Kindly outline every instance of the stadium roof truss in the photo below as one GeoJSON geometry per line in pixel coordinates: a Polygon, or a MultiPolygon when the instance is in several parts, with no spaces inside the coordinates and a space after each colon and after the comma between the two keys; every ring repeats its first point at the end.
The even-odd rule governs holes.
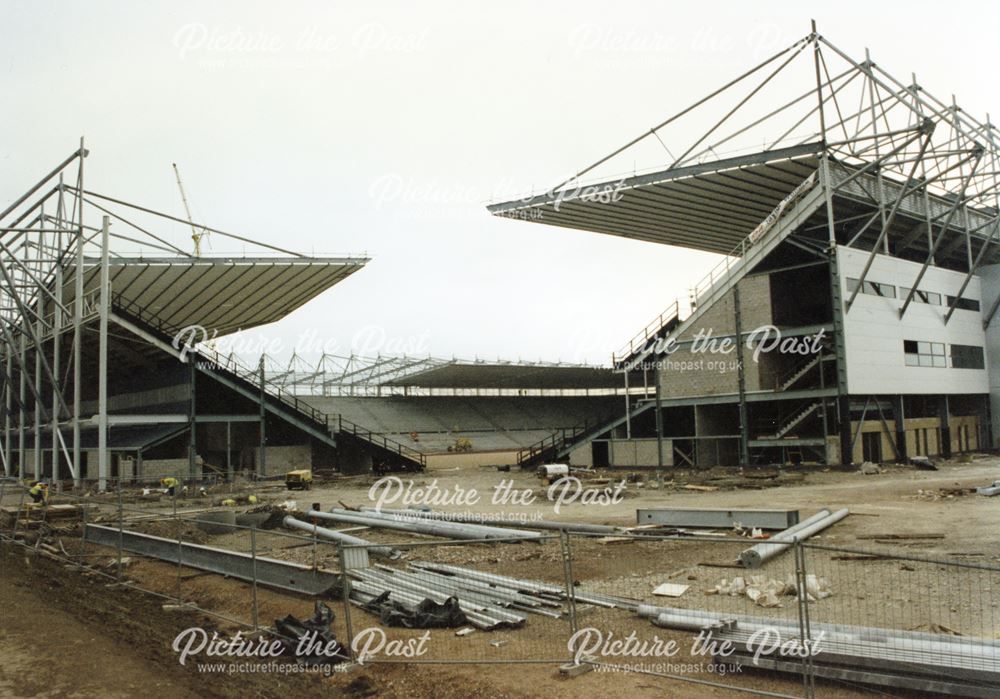
{"type": "Polygon", "coordinates": [[[338,396],[445,395],[464,393],[487,395],[521,394],[566,395],[616,393],[621,391],[621,377],[608,367],[552,362],[466,360],[403,356],[381,357],[341,356],[325,353],[312,362],[296,353],[286,362],[264,354],[263,365],[268,382],[293,395],[338,396]]]}
{"type": "MultiPolygon", "coordinates": [[[[834,243],[870,252],[868,267],[877,252],[921,262],[921,269],[900,308],[903,315],[929,264],[967,272],[966,285],[981,265],[1000,262],[1000,158],[997,129],[987,117],[979,121],[951,100],[938,99],[918,84],[915,76],[901,81],[870,59],[856,60],[819,34],[814,23],[811,33],[547,191],[487,206],[492,215],[721,253],[724,275],[791,202],[812,190],[821,192],[822,202],[789,242],[820,256],[834,243]],[[665,152],[669,166],[611,176],[597,174],[622,164],[642,150],[661,163],[665,152]]],[[[947,311],[946,323],[959,300],[960,293],[947,311]]]]}
{"type": "Polygon", "coordinates": [[[84,164],[88,154],[82,139],[79,148],[0,213],[0,376],[5,386],[3,443],[0,453],[5,471],[11,459],[11,414],[19,407],[24,426],[26,396],[35,405],[35,426],[46,425],[52,434],[53,474],[63,462],[75,480],[80,478],[81,426],[90,426],[91,416],[81,416],[82,364],[97,361],[97,372],[88,367],[88,376],[97,375],[99,412],[96,417],[102,489],[108,472],[107,381],[109,358],[117,372],[131,369],[163,350],[184,361],[185,356],[177,339],[182,331],[195,333],[179,340],[186,345],[278,320],[362,267],[369,261],[363,256],[308,256],[187,220],[85,188],[84,164]],[[169,227],[181,226],[184,237],[211,234],[244,247],[241,255],[197,255],[170,243],[169,227]],[[121,338],[137,336],[146,344],[140,347],[121,338]],[[62,433],[72,428],[72,442],[62,433]]]}

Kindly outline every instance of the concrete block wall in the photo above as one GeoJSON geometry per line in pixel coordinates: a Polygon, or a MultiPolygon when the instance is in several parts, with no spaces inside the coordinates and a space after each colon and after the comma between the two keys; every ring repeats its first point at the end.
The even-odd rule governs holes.
{"type": "MultiPolygon", "coordinates": [[[[620,440],[609,440],[609,462],[612,466],[621,467],[658,466],[658,454],[657,439],[643,438],[642,439],[620,440]]],[[[668,439],[663,439],[663,446],[664,466],[674,466],[672,441],[668,439]]]]}
{"type": "Polygon", "coordinates": [[[569,463],[574,466],[589,468],[593,468],[593,455],[591,443],[587,443],[575,447],[569,454],[569,463]]]}
{"type": "Polygon", "coordinates": [[[312,450],[309,444],[289,446],[273,446],[265,448],[265,475],[279,475],[291,470],[306,469],[312,469],[312,450]]]}
{"type": "MultiPolygon", "coordinates": [[[[727,354],[704,351],[695,353],[684,345],[668,356],[661,357],[662,363],[661,381],[664,396],[669,398],[738,393],[737,354],[735,350],[727,354]]],[[[739,284],[742,331],[746,333],[770,324],[772,319],[769,277],[762,275],[743,279],[739,284]]],[[[735,295],[731,291],[703,313],[693,325],[678,338],[679,343],[690,341],[701,331],[711,332],[711,337],[718,338],[735,333],[735,295]]],[[[744,352],[746,363],[746,390],[752,391],[761,389],[761,367],[754,363],[749,352],[744,352]]]]}
{"type": "MultiPolygon", "coordinates": [[[[181,479],[186,479],[190,477],[189,459],[185,458],[175,458],[173,459],[144,459],[142,463],[142,478],[147,479],[156,479],[166,477],[175,477],[181,479]]],[[[88,453],[88,478],[97,478],[97,451],[88,453]]],[[[201,467],[196,462],[196,477],[201,477],[201,467]]]]}

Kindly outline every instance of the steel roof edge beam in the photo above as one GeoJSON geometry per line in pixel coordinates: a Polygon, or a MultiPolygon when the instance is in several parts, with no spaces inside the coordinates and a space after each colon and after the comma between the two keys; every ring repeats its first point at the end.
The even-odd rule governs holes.
{"type": "MultiPolygon", "coordinates": [[[[822,143],[817,141],[782,148],[762,151],[754,154],[732,157],[695,165],[687,165],[622,179],[623,189],[632,189],[653,184],[658,184],[706,173],[736,169],[743,166],[759,164],[809,155],[818,155],[822,150],[822,143]]],[[[489,212],[495,214],[527,209],[556,201],[571,202],[580,197],[580,191],[573,196],[561,196],[554,188],[549,192],[524,199],[519,199],[491,204],[486,207],[489,212]]],[[[590,186],[600,186],[609,182],[602,182],[590,186]]],[[[581,185],[581,191],[588,188],[581,185]]]]}

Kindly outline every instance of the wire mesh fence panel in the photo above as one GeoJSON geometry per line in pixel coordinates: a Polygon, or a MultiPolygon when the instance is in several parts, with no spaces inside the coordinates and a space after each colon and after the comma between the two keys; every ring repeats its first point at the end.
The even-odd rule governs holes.
{"type": "Polygon", "coordinates": [[[780,629],[787,639],[797,635],[799,612],[795,595],[796,559],[792,554],[777,555],[758,570],[748,570],[739,563],[739,554],[754,544],[752,540],[727,537],[673,537],[653,536],[603,537],[574,534],[570,537],[577,631],[568,641],[576,659],[595,661],[597,672],[639,672],[697,684],[709,684],[743,691],[802,697],[804,690],[801,676],[764,678],[728,658],[729,644],[720,632],[746,620],[780,629]]]}
{"type": "Polygon", "coordinates": [[[566,583],[566,569],[559,537],[543,537],[531,542],[466,541],[391,544],[389,557],[370,546],[341,546],[348,580],[354,654],[368,662],[482,663],[567,662],[566,639],[571,629],[566,583]]]}
{"type": "Polygon", "coordinates": [[[811,597],[825,597],[810,602],[807,609],[810,636],[819,642],[816,659],[817,676],[829,675],[828,666],[838,664],[838,656],[850,658],[853,666],[877,668],[899,687],[946,693],[1000,696],[1000,567],[901,553],[899,547],[846,548],[816,544],[802,545],[807,579],[815,585],[811,597]]]}

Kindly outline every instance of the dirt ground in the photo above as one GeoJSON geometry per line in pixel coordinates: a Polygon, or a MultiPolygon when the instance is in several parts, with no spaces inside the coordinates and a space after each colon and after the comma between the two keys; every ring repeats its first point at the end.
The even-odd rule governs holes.
{"type": "MultiPolygon", "coordinates": [[[[833,595],[810,606],[811,619],[910,629],[942,629],[1000,639],[1000,576],[973,566],[1000,566],[1000,543],[995,536],[1000,500],[969,494],[969,489],[1000,479],[1000,458],[979,457],[971,463],[945,462],[937,472],[894,466],[877,475],[819,470],[749,479],[724,471],[679,475],[661,488],[629,486],[621,502],[564,504],[557,515],[534,474],[483,467],[432,470],[412,478],[412,488],[436,486],[441,493],[480,493],[476,506],[435,505],[440,510],[518,513],[522,516],[634,526],[636,509],[672,506],[799,509],[803,518],[822,508],[850,507],[852,515],[811,541],[821,547],[807,552],[807,569],[827,582],[833,595]],[[504,480],[515,490],[535,492],[536,502],[526,505],[491,503],[492,490],[504,480]],[[914,558],[858,560],[858,551],[914,558]],[[974,567],[944,566],[921,561],[923,557],[968,563],[974,567]],[[688,490],[686,482],[715,490],[688,490]]],[[[191,613],[162,611],[164,599],[134,590],[107,587],[108,580],[8,546],[0,573],[0,658],[0,696],[75,697],[134,695],[133,687],[154,688],[154,696],[269,696],[490,697],[552,697],[556,699],[626,694],[639,698],[667,696],[729,697],[735,691],[648,675],[592,672],[570,680],[557,674],[555,663],[535,664],[524,661],[566,658],[567,621],[530,615],[523,628],[456,637],[452,630],[433,630],[426,660],[471,659],[480,665],[370,663],[330,677],[240,674],[210,678],[179,666],[170,644],[176,632],[193,624],[191,613]],[[48,669],[43,680],[25,671],[36,654],[44,652],[48,669]],[[86,649],[117,660],[114,666],[94,662],[86,649]],[[30,621],[12,609],[41,609],[30,621]]],[[[794,619],[795,599],[765,610],[744,598],[705,594],[721,581],[748,572],[729,565],[746,543],[676,539],[624,543],[572,537],[572,577],[579,588],[664,605],[794,619]],[[691,589],[676,600],[651,596],[652,587],[666,581],[688,584],[691,589]]],[[[398,569],[415,560],[443,562],[564,585],[566,573],[559,543],[442,545],[440,541],[403,532],[365,530],[354,534],[376,542],[410,545],[398,569]]],[[[252,588],[246,583],[130,556],[125,575],[138,586],[190,602],[224,617],[197,617],[197,623],[231,634],[250,621],[252,588]]],[[[798,677],[759,672],[721,677],[688,651],[691,635],[657,628],[622,610],[583,608],[579,623],[613,634],[677,640],[683,651],[670,662],[689,665],[681,674],[690,679],[724,682],[763,691],[797,694],[802,690],[798,677]]],[[[369,505],[370,476],[325,482],[307,493],[259,489],[260,497],[273,501],[296,500],[300,508],[369,505]]],[[[277,532],[258,532],[257,554],[338,570],[336,548],[289,538],[277,532]]],[[[289,613],[305,618],[312,612],[312,599],[259,588],[260,621],[265,626],[289,613]]],[[[209,536],[185,524],[182,530],[199,543],[249,551],[246,532],[209,536]]],[[[86,552],[95,567],[111,561],[107,549],[82,547],[68,530],[60,539],[69,552],[86,552]]],[[[833,697],[876,696],[871,690],[824,682],[818,694],[833,697]]],[[[793,571],[790,555],[771,560],[759,573],[781,580],[793,571]]],[[[350,615],[354,631],[379,626],[376,618],[355,607],[350,615]]],[[[330,600],[338,638],[347,638],[346,619],[338,600],[330,600]]],[[[135,528],[166,536],[169,522],[135,522],[135,528]]],[[[171,511],[164,502],[128,506],[147,515],[171,511]]],[[[389,639],[413,639],[423,632],[388,629],[389,639]]],[[[206,505],[193,496],[177,504],[181,512],[206,505]]],[[[114,513],[111,501],[99,505],[102,514],[114,513]]]]}

